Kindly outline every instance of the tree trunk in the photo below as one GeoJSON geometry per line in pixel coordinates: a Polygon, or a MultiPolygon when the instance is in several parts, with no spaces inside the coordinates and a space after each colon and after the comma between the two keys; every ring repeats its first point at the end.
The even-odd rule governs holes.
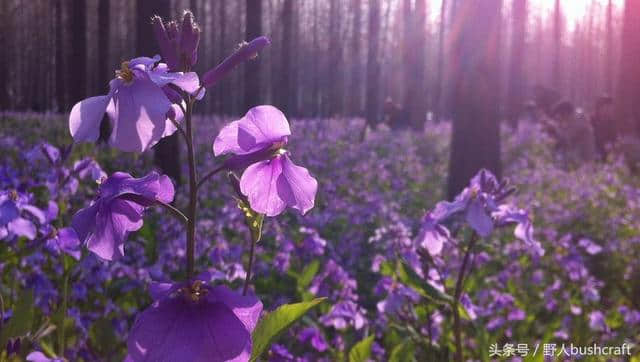
{"type": "Polygon", "coordinates": [[[437,69],[434,93],[433,107],[435,111],[435,117],[436,122],[440,122],[442,115],[442,102],[443,86],[444,58],[444,40],[445,24],[447,4],[447,0],[442,0],[440,11],[440,19],[438,39],[438,48],[437,69]]]}
{"type": "Polygon", "coordinates": [[[12,69],[10,66],[10,54],[11,50],[9,32],[11,28],[9,12],[9,3],[5,1],[0,3],[0,47],[4,50],[0,52],[0,72],[0,110],[5,110],[9,108],[9,93],[8,89],[9,83],[9,75],[12,69]]]}
{"type": "Polygon", "coordinates": [[[349,111],[351,115],[360,115],[362,109],[361,100],[361,86],[362,82],[361,78],[361,42],[362,4],[361,0],[353,0],[352,4],[353,8],[352,49],[352,59],[350,92],[349,111]]]}
{"type": "Polygon", "coordinates": [[[285,114],[289,114],[293,111],[291,102],[292,96],[292,88],[291,75],[294,70],[292,66],[292,43],[293,21],[293,0],[284,0],[282,15],[282,30],[281,57],[280,62],[281,64],[280,79],[277,86],[277,91],[274,98],[278,99],[277,104],[285,114]]]}
{"type": "Polygon", "coordinates": [[[501,173],[500,154],[498,105],[499,97],[499,30],[501,14],[501,0],[485,0],[481,1],[466,1],[459,4],[452,28],[460,30],[452,35],[453,59],[459,60],[453,67],[453,125],[448,180],[448,195],[451,199],[468,185],[470,179],[482,168],[488,169],[499,178],[501,173]]]}
{"type": "Polygon", "coordinates": [[[71,44],[67,72],[68,70],[70,104],[74,104],[86,97],[86,81],[87,77],[86,73],[87,65],[87,49],[86,38],[87,34],[86,15],[86,0],[72,0],[70,9],[69,24],[70,25],[69,32],[71,39],[71,44]]]}
{"type": "Polygon", "coordinates": [[[604,62],[605,66],[605,73],[606,91],[610,96],[613,92],[614,63],[613,60],[613,11],[613,0],[609,0],[607,5],[606,26],[606,54],[605,52],[606,61],[604,62]]]}
{"type": "MultiPolygon", "coordinates": [[[[244,85],[244,105],[247,110],[261,103],[261,79],[260,68],[261,56],[246,62],[244,85]]],[[[262,0],[246,0],[246,40],[250,41],[258,36],[262,35],[262,0]]]]}
{"type": "Polygon", "coordinates": [[[380,14],[381,8],[380,0],[369,0],[369,7],[368,42],[367,69],[366,108],[366,113],[367,123],[371,125],[377,125],[379,118],[380,101],[379,98],[379,75],[380,66],[378,58],[378,50],[380,38],[380,14]]]}
{"type": "MultiPolygon", "coordinates": [[[[170,0],[157,0],[153,1],[137,1],[137,41],[136,46],[138,55],[151,57],[160,52],[155,40],[150,20],[152,16],[157,15],[167,21],[170,16],[170,0]]],[[[178,134],[177,132],[171,136],[163,138],[154,148],[154,163],[160,168],[161,172],[171,177],[178,186],[181,184],[180,149],[178,134]]]]}
{"type": "Polygon", "coordinates": [[[517,128],[518,122],[518,118],[523,108],[525,88],[525,78],[523,66],[524,64],[524,52],[526,31],[527,11],[527,0],[513,0],[512,7],[512,37],[511,52],[509,74],[509,83],[507,96],[508,98],[508,118],[514,128],[517,128]]]}
{"type": "Polygon", "coordinates": [[[105,92],[108,88],[108,82],[113,76],[112,71],[114,67],[109,61],[110,35],[110,4],[109,0],[99,0],[98,7],[98,88],[97,93],[105,92]]]}
{"type": "Polygon", "coordinates": [[[640,63],[637,62],[640,57],[640,27],[640,0],[626,0],[625,5],[622,35],[620,75],[618,86],[618,93],[617,102],[619,109],[619,119],[621,122],[621,131],[625,134],[633,131],[638,132],[640,129],[640,102],[638,102],[638,96],[640,93],[640,63]]]}
{"type": "Polygon", "coordinates": [[[65,44],[63,34],[63,7],[62,0],[56,0],[54,4],[55,12],[55,36],[56,40],[55,55],[55,62],[56,84],[55,88],[57,109],[60,112],[66,112],[70,110],[66,101],[66,85],[68,77],[65,69],[64,54],[65,44]]]}
{"type": "Polygon", "coordinates": [[[337,0],[330,0],[329,7],[329,48],[328,53],[329,59],[327,63],[328,67],[327,71],[328,79],[328,85],[327,90],[329,93],[328,98],[329,100],[328,105],[327,114],[332,115],[343,112],[343,91],[344,87],[342,53],[341,25],[340,2],[337,0]]]}
{"type": "Polygon", "coordinates": [[[562,70],[561,57],[562,37],[563,33],[562,14],[560,3],[560,0],[556,0],[555,2],[553,36],[553,42],[554,46],[553,51],[552,78],[552,83],[556,91],[562,93],[562,70]]]}

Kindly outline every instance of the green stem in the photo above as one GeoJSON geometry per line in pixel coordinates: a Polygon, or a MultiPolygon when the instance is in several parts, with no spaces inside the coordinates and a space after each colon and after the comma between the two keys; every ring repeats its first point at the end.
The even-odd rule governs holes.
{"type": "Polygon", "coordinates": [[[251,277],[253,263],[254,257],[254,252],[255,246],[257,241],[252,237],[251,239],[251,243],[249,255],[249,259],[247,271],[244,284],[243,291],[243,295],[246,295],[250,281],[251,277]]]}
{"type": "Polygon", "coordinates": [[[64,273],[63,296],[62,305],[60,315],[60,320],[59,324],[60,332],[58,333],[58,337],[59,357],[64,358],[65,348],[65,322],[67,311],[68,296],[68,292],[69,272],[65,261],[62,262],[65,264],[64,269],[64,273]]]}
{"type": "Polygon", "coordinates": [[[189,204],[187,216],[188,220],[187,225],[187,243],[186,247],[187,259],[187,280],[192,279],[194,273],[195,251],[195,233],[197,202],[197,179],[195,158],[193,140],[192,114],[193,106],[193,100],[191,96],[187,96],[185,117],[186,129],[186,139],[188,156],[189,174],[189,204]]]}
{"type": "Polygon", "coordinates": [[[461,322],[459,308],[460,301],[463,289],[465,272],[468,264],[470,256],[477,240],[477,234],[473,232],[468,246],[465,252],[462,265],[458,277],[455,288],[454,299],[452,306],[454,318],[454,330],[456,350],[455,357],[456,362],[463,362],[462,339],[461,322]]]}

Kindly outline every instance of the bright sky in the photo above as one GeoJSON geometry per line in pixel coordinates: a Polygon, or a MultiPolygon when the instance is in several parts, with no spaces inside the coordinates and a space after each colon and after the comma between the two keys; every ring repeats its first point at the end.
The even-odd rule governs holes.
{"type": "MultiPolygon", "coordinates": [[[[569,28],[573,28],[575,26],[576,22],[588,15],[590,5],[593,3],[603,9],[607,6],[609,0],[561,0],[560,3],[569,28]]],[[[530,0],[531,4],[537,7],[542,11],[552,13],[555,7],[555,0],[530,0]]],[[[625,0],[613,0],[614,8],[621,9],[625,0]]]]}

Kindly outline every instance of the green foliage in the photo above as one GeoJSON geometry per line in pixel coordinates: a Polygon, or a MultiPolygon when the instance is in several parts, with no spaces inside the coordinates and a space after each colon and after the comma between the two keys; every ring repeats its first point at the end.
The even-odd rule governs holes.
{"type": "Polygon", "coordinates": [[[349,353],[349,362],[365,362],[369,359],[371,352],[372,345],[375,336],[373,335],[367,337],[360,341],[352,347],[349,353]]]}
{"type": "Polygon", "coordinates": [[[312,301],[283,305],[263,317],[258,324],[255,329],[252,336],[252,348],[251,361],[256,361],[269,347],[277,337],[303,316],[311,309],[325,300],[325,298],[317,298],[312,301]]]}
{"type": "Polygon", "coordinates": [[[412,268],[404,263],[399,261],[397,264],[396,273],[398,279],[415,290],[421,295],[434,301],[441,304],[453,302],[453,297],[439,290],[415,273],[412,268]]]}
{"type": "Polygon", "coordinates": [[[25,290],[21,292],[15,304],[13,311],[13,315],[7,324],[3,326],[0,332],[0,346],[6,346],[9,339],[17,337],[23,336],[30,332],[33,324],[34,316],[34,303],[33,292],[30,290],[25,290]]]}

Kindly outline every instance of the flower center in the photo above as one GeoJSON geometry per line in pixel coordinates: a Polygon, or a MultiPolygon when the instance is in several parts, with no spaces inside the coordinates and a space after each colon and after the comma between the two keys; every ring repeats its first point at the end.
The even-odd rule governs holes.
{"type": "Polygon", "coordinates": [[[125,61],[121,63],[121,67],[120,69],[115,71],[116,77],[121,79],[125,81],[126,82],[130,82],[132,81],[134,76],[133,73],[129,67],[129,61],[125,61]]]}
{"type": "Polygon", "coordinates": [[[9,199],[10,199],[15,202],[18,198],[18,195],[16,190],[11,190],[9,193],[9,199]]]}
{"type": "Polygon", "coordinates": [[[194,302],[198,302],[200,299],[208,294],[208,290],[202,287],[203,286],[203,282],[199,280],[196,280],[189,286],[182,288],[182,293],[185,298],[190,301],[194,302]]]}

